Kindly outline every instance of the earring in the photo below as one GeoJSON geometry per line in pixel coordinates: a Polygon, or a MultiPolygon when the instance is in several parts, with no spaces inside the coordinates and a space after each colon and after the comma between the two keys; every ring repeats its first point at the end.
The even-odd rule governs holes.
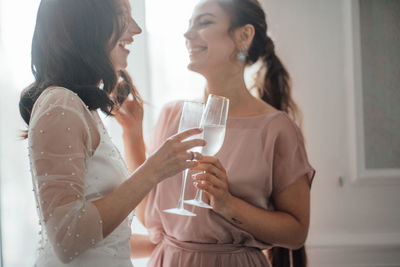
{"type": "Polygon", "coordinates": [[[237,55],[237,60],[241,62],[244,62],[246,60],[247,54],[246,47],[242,47],[239,49],[239,53],[237,55]]]}

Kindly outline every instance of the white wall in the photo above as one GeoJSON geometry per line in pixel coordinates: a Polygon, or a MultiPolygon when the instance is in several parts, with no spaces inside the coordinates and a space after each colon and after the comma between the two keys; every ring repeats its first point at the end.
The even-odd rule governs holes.
{"type": "Polygon", "coordinates": [[[320,266],[400,266],[400,210],[398,206],[400,202],[400,178],[389,182],[383,179],[372,182],[361,182],[357,174],[355,119],[355,103],[352,65],[353,43],[351,9],[351,0],[334,1],[330,0],[308,0],[304,1],[280,0],[262,0],[268,17],[269,26],[279,54],[292,76],[294,96],[304,114],[304,123],[303,127],[310,159],[317,172],[312,188],[312,208],[310,232],[307,244],[311,267],[320,266]],[[339,177],[343,178],[342,187],[339,181],[339,177]]]}

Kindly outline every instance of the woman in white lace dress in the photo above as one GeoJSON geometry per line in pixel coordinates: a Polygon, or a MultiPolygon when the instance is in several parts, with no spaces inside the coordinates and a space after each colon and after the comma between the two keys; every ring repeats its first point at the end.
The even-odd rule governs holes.
{"type": "MultiPolygon", "coordinates": [[[[35,82],[22,93],[20,104],[21,115],[28,125],[27,134],[34,192],[42,228],[39,254],[35,266],[41,267],[70,266],[131,266],[129,242],[132,211],[153,186],[166,178],[196,165],[194,158],[202,156],[186,152],[192,146],[205,145],[203,140],[182,141],[188,136],[199,133],[199,129],[190,130],[169,139],[140,166],[128,166],[136,172],[130,173],[107,133],[97,112],[98,108],[107,114],[114,114],[121,123],[128,118],[132,127],[124,129],[124,138],[141,135],[141,124],[132,125],[132,117],[141,122],[143,112],[140,98],[125,71],[129,51],[125,46],[133,42],[133,36],[140,33],[141,29],[132,18],[128,0],[41,0],[32,45],[32,66],[35,82]]],[[[130,146],[137,146],[137,150],[129,149],[129,159],[142,155],[143,143],[126,143],[130,146]]]]}

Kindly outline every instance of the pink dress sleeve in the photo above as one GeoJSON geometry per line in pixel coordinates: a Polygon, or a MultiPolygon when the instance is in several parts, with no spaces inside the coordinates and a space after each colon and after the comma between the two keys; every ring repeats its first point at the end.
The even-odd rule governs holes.
{"type": "Polygon", "coordinates": [[[73,93],[65,89],[46,89],[36,102],[31,119],[28,136],[31,166],[35,195],[38,205],[39,215],[55,253],[63,263],[69,262],[87,249],[103,239],[102,231],[101,218],[97,209],[91,202],[85,199],[85,187],[86,159],[93,153],[93,133],[95,129],[91,127],[90,114],[84,107],[78,97],[73,93]]]}
{"type": "Polygon", "coordinates": [[[287,115],[282,113],[280,116],[273,121],[269,127],[269,130],[273,132],[274,136],[273,153],[273,171],[272,176],[273,194],[277,194],[283,191],[301,177],[305,176],[308,178],[310,186],[312,182],[315,172],[308,160],[305,148],[303,137],[299,128],[287,115]]]}
{"type": "Polygon", "coordinates": [[[150,137],[146,143],[146,152],[149,154],[153,153],[154,151],[162,145],[166,138],[177,133],[171,133],[167,132],[168,127],[171,122],[171,120],[176,119],[176,114],[180,109],[182,102],[171,102],[166,104],[162,109],[159,117],[150,137]]]}

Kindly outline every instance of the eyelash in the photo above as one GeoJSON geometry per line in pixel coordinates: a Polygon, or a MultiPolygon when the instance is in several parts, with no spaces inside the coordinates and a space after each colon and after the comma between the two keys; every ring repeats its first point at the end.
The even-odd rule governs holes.
{"type": "Polygon", "coordinates": [[[201,21],[203,22],[199,22],[199,26],[204,26],[214,23],[211,21],[201,21]]]}

